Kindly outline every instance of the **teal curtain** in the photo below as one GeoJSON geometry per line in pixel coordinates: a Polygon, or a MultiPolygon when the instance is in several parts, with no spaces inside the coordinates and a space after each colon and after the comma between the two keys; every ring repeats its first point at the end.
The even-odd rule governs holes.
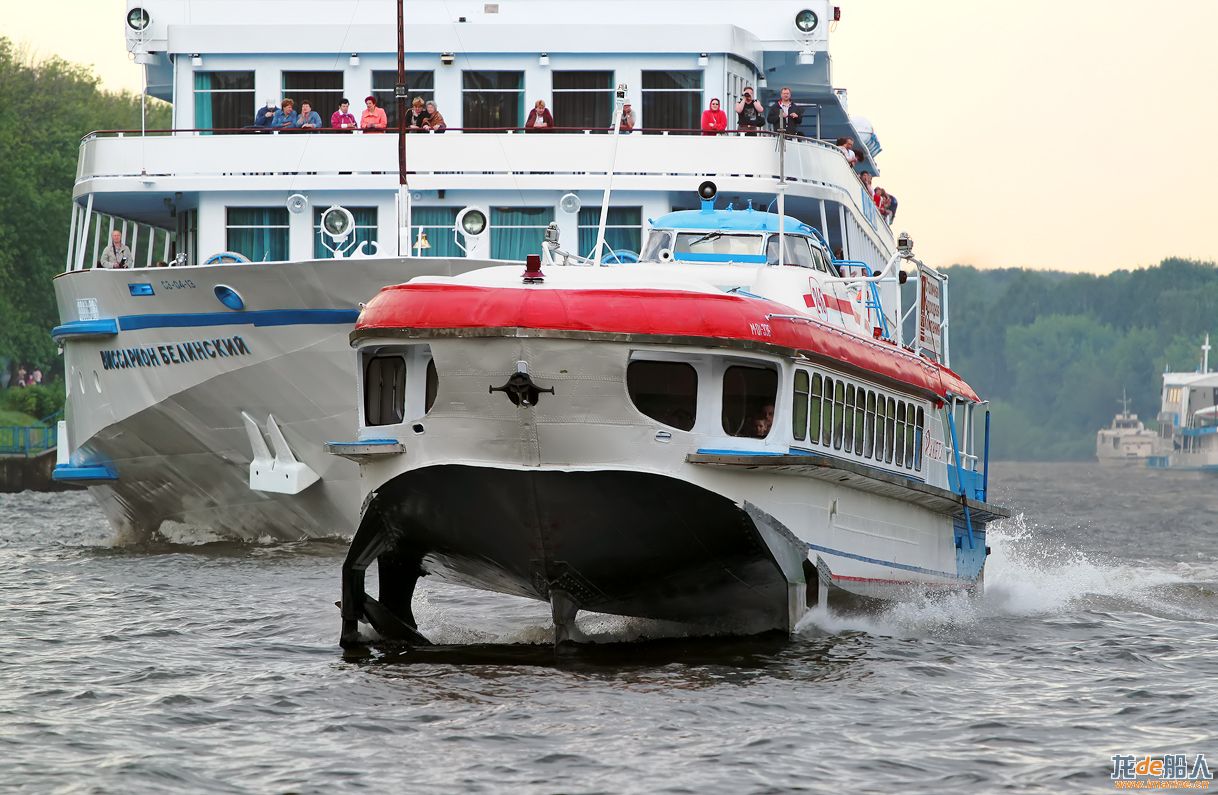
{"type": "MultiPolygon", "coordinates": [[[[355,221],[355,229],[352,237],[348,238],[344,246],[347,256],[361,251],[363,241],[377,242],[377,207],[347,207],[355,221]],[[347,250],[346,246],[350,246],[352,241],[356,243],[347,250]]],[[[313,258],[318,259],[333,258],[333,253],[323,245],[323,234],[321,228],[321,216],[325,210],[314,207],[314,236],[313,258]]],[[[371,245],[367,249],[370,253],[374,250],[371,245]]]]}
{"type": "Polygon", "coordinates": [[[456,243],[454,228],[459,208],[451,207],[436,207],[416,206],[411,208],[412,244],[411,254],[415,253],[414,245],[420,230],[426,233],[431,248],[419,252],[421,256],[440,257],[465,257],[464,253],[456,243]]]}
{"type": "Polygon", "coordinates": [[[554,207],[508,207],[491,209],[490,228],[492,258],[517,260],[524,260],[528,254],[540,254],[546,226],[554,219],[554,207]]]}
{"type": "Polygon", "coordinates": [[[229,207],[226,212],[227,229],[226,242],[227,250],[243,254],[254,262],[287,260],[289,252],[288,210],[284,207],[229,207]]]}
{"type": "MultiPolygon", "coordinates": [[[[638,207],[610,207],[606,223],[606,243],[608,250],[617,251],[629,250],[636,254],[641,251],[641,239],[642,209],[638,207]]],[[[600,214],[600,207],[589,207],[579,210],[579,252],[585,256],[591,256],[596,243],[600,214]]]]}
{"type": "Polygon", "coordinates": [[[213,127],[213,107],[211,91],[212,87],[212,73],[206,72],[194,72],[194,78],[195,116],[194,127],[198,129],[209,129],[213,127]]]}

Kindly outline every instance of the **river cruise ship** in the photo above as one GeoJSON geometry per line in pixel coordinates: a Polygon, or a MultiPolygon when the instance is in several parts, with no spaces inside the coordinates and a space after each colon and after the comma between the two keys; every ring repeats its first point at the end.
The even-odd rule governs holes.
{"type": "Polygon", "coordinates": [[[1180,471],[1218,473],[1218,374],[1209,370],[1210,340],[1206,335],[1198,368],[1192,372],[1167,372],[1163,374],[1162,401],[1159,422],[1161,443],[1167,451],[1148,459],[1150,467],[1180,471]]]}
{"type": "Polygon", "coordinates": [[[539,250],[550,226],[572,252],[586,257],[601,240],[606,262],[639,257],[652,219],[699,206],[693,189],[704,180],[717,184],[720,204],[771,210],[780,194],[787,214],[816,229],[829,255],[880,271],[896,253],[896,239],[859,176],[878,173],[879,142],[868,123],[849,114],[846,91],[834,87],[828,41],[842,11],[823,0],[692,0],[592,2],[588,0],[410,0],[396,36],[397,2],[129,0],[124,20],[127,47],[146,75],[148,98],[173,103],[172,130],[95,130],[81,141],[65,272],[55,280],[69,402],[56,477],[88,485],[116,528],[139,539],[181,525],[241,539],[351,536],[359,519],[358,465],[325,452],[326,441],[352,437],[358,420],[348,392],[356,376],[347,341],[362,304],[384,287],[422,275],[453,276],[494,261],[515,261],[539,250]],[[767,111],[786,86],[803,112],[801,124],[781,139],[769,128],[736,131],[735,103],[749,88],[767,111]],[[445,123],[416,134],[399,135],[398,97],[434,102],[445,123]],[[257,126],[288,98],[319,113],[317,129],[257,126]],[[701,115],[718,98],[731,120],[730,130],[703,135],[701,115]],[[129,249],[122,268],[99,267],[114,236],[129,249]],[[387,131],[358,125],[371,106],[385,110],[387,131]],[[528,119],[540,100],[553,120],[541,133],[528,119]],[[631,129],[609,135],[619,100],[631,129]],[[344,98],[357,125],[334,116],[344,98]]]}

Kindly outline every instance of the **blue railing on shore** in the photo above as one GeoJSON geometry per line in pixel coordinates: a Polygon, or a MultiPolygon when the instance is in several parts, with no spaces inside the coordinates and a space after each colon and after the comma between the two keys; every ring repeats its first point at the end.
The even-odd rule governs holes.
{"type": "Polygon", "coordinates": [[[0,426],[0,454],[29,456],[40,454],[57,446],[57,426],[53,425],[51,427],[29,426],[0,426]]]}

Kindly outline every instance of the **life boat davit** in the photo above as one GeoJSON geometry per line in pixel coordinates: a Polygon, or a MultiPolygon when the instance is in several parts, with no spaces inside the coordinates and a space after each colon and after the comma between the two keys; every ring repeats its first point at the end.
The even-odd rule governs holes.
{"type": "Polygon", "coordinates": [[[558,641],[577,639],[577,610],[715,625],[730,632],[790,631],[808,608],[840,591],[887,600],[929,590],[976,590],[983,580],[987,523],[1007,513],[987,502],[988,414],[975,392],[946,365],[946,278],[915,258],[907,236],[882,272],[833,258],[818,231],[792,218],[753,210],[716,209],[706,200],[701,208],[655,219],[640,263],[594,266],[562,256],[553,237],[527,267],[491,267],[452,277],[423,277],[382,290],[363,310],[351,337],[358,359],[359,438],[330,444],[330,451],[360,461],[365,498],[361,521],[343,568],[342,644],[361,644],[359,622],[368,621],[382,637],[422,644],[410,606],[415,583],[424,574],[468,586],[550,602],[558,641]],[[911,274],[916,316],[903,324],[902,286],[911,274]],[[379,599],[365,593],[365,570],[378,563],[379,599]]]}

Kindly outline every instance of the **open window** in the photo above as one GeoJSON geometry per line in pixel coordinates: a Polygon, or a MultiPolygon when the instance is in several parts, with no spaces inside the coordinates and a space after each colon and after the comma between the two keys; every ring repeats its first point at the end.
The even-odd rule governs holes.
{"type": "Polygon", "coordinates": [[[773,425],[778,383],[778,374],[775,368],[763,365],[731,365],[724,370],[722,398],[722,427],[727,434],[738,437],[763,438],[768,437],[773,425]]]}
{"type": "Polygon", "coordinates": [[[697,398],[697,371],[688,362],[635,360],[627,366],[627,389],[634,406],[643,414],[665,425],[685,431],[692,430],[696,420],[697,398]]]}

